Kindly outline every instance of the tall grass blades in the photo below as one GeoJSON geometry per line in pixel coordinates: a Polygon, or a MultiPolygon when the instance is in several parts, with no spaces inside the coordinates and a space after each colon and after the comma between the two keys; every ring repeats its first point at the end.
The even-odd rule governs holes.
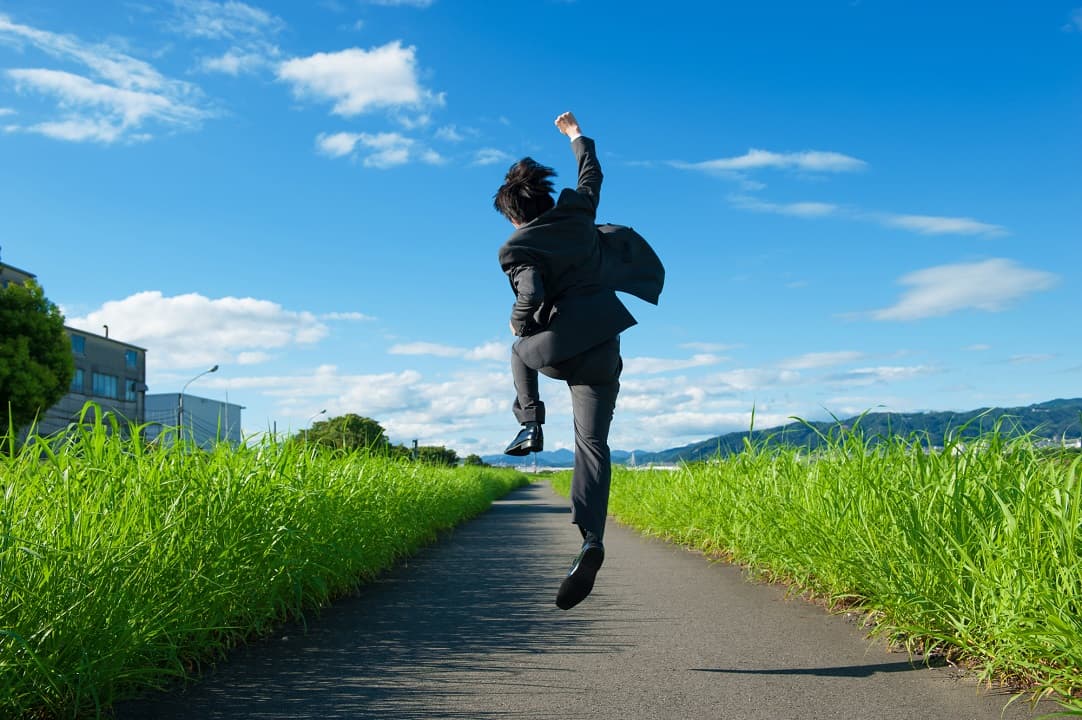
{"type": "Polygon", "coordinates": [[[189,674],[239,640],[322,603],[375,574],[453,524],[485,510],[493,499],[526,480],[520,475],[488,469],[444,468],[361,454],[328,453],[296,443],[282,446],[268,441],[256,447],[235,449],[223,444],[210,451],[145,444],[136,436],[126,440],[99,421],[54,446],[34,438],[16,455],[0,454],[0,717],[36,714],[65,717],[105,708],[117,697],[189,674]]]}
{"type": "Polygon", "coordinates": [[[858,430],[836,432],[814,455],[793,448],[771,449],[750,446],[739,455],[670,472],[621,470],[614,473],[610,511],[628,525],[714,553],[721,553],[836,600],[854,600],[882,617],[878,629],[906,642],[950,646],[981,662],[985,676],[1022,678],[1038,690],[1060,693],[1067,707],[1082,714],[1082,702],[1069,696],[1082,688],[1082,493],[1079,456],[1038,450],[1029,438],[1009,440],[997,431],[965,445],[948,441],[943,449],[929,450],[926,438],[866,440],[858,430]]]}

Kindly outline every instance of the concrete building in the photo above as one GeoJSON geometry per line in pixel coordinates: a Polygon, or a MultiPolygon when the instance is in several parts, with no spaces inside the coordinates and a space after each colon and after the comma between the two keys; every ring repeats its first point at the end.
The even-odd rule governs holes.
{"type": "Polygon", "coordinates": [[[55,405],[48,410],[39,422],[38,434],[50,434],[77,420],[86,402],[93,401],[103,412],[116,414],[123,423],[130,422],[140,425],[145,421],[146,371],[146,349],[74,328],[64,326],[71,340],[75,369],[69,392],[55,405]]]}
{"type": "MultiPolygon", "coordinates": [[[[47,410],[39,419],[36,431],[42,435],[51,434],[77,421],[86,402],[93,401],[105,412],[117,415],[125,424],[129,421],[138,424],[144,423],[144,400],[147,387],[145,383],[146,373],[145,349],[104,336],[65,326],[65,330],[70,338],[75,368],[69,391],[57,404],[47,410]]],[[[36,275],[0,262],[0,287],[5,287],[12,282],[22,283],[29,279],[36,279],[36,275]]]]}
{"type": "Polygon", "coordinates": [[[183,394],[183,409],[181,413],[181,395],[177,393],[146,394],[146,427],[145,437],[149,440],[154,439],[167,430],[174,430],[178,425],[182,426],[186,438],[191,438],[199,447],[209,447],[218,442],[224,441],[236,446],[242,442],[241,425],[241,413],[243,406],[188,394],[183,394]]]}

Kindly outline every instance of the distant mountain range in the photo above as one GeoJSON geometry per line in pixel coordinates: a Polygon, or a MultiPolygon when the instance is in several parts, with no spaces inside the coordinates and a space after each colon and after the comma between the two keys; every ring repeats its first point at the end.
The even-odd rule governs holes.
{"type": "MultiPolygon", "coordinates": [[[[920,435],[933,444],[942,444],[944,438],[951,436],[973,437],[990,431],[998,424],[1005,435],[1014,436],[1029,433],[1044,439],[1077,438],[1082,435],[1082,398],[1055,400],[1021,407],[1001,408],[984,408],[963,412],[869,413],[834,422],[795,422],[785,425],[761,430],[734,432],[687,445],[657,452],[612,450],[612,459],[615,464],[628,464],[632,457],[635,465],[666,464],[700,460],[719,454],[725,455],[740,452],[748,439],[755,444],[786,445],[813,449],[822,443],[820,434],[836,433],[839,425],[849,428],[859,425],[866,438],[920,435]]],[[[484,456],[483,461],[495,465],[531,465],[535,462],[540,467],[572,467],[574,455],[569,449],[538,453],[524,458],[513,458],[502,454],[484,456]]]]}

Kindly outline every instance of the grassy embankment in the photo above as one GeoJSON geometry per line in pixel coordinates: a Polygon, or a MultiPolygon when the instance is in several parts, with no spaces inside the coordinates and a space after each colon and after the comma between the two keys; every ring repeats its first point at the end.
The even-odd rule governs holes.
{"type": "Polygon", "coordinates": [[[118,439],[98,425],[73,442],[42,455],[40,443],[12,457],[0,453],[0,716],[72,716],[98,712],[119,697],[189,675],[239,641],[322,604],[378,573],[449,527],[486,509],[492,500],[527,481],[521,474],[489,469],[443,468],[362,454],[336,454],[269,442],[250,448],[187,452],[118,439]]]}
{"type": "MultiPolygon", "coordinates": [[[[846,607],[854,604],[875,616],[877,631],[914,647],[932,647],[977,661],[985,678],[1020,680],[1036,692],[1056,691],[1072,714],[1082,715],[1082,700],[1070,698],[1082,688],[1082,463],[1078,454],[1048,455],[1027,439],[1009,441],[995,433],[965,447],[949,443],[943,451],[923,452],[917,443],[894,440],[876,444],[850,433],[830,438],[829,447],[810,456],[797,450],[752,448],[722,461],[686,466],[674,472],[615,470],[609,510],[623,524],[743,563],[773,579],[783,580],[846,607]]],[[[568,473],[553,479],[557,490],[566,493],[570,478],[568,473]]]]}

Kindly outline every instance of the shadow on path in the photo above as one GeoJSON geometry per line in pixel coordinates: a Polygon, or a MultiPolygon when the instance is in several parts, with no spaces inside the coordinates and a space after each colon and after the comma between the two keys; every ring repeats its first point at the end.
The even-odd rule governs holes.
{"type": "Polygon", "coordinates": [[[714,668],[690,668],[692,672],[714,673],[744,675],[806,675],[826,677],[842,677],[851,678],[868,677],[880,673],[893,673],[925,670],[929,667],[941,667],[945,665],[945,661],[934,661],[927,664],[916,661],[912,662],[902,661],[903,662],[829,667],[783,668],[752,670],[752,669],[714,668]]]}
{"type": "MultiPolygon", "coordinates": [[[[462,526],[393,570],[309,620],[307,630],[295,625],[231,653],[225,662],[189,688],[115,706],[116,718],[262,718],[335,717],[396,719],[433,717],[433,708],[465,692],[476,693],[479,685],[503,685],[502,694],[530,684],[523,677],[524,669],[506,661],[507,656],[534,656],[529,669],[536,674],[538,658],[554,647],[561,653],[598,654],[614,652],[624,645],[618,636],[585,632],[599,621],[561,613],[553,605],[555,590],[570,558],[553,550],[554,538],[578,536],[569,523],[564,529],[553,514],[569,515],[567,509],[554,505],[551,491],[536,485],[515,491],[482,516],[462,526]],[[505,661],[492,663],[495,654],[505,661]]],[[[508,717],[508,712],[479,713],[474,709],[462,714],[439,712],[440,717],[508,717]]],[[[558,682],[547,690],[560,693],[558,682]]]]}

